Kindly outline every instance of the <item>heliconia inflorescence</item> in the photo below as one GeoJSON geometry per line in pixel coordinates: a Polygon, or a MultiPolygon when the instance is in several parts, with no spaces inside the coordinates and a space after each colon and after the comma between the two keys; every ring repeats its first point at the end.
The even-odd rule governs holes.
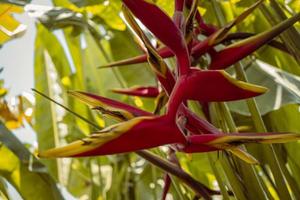
{"type": "Polygon", "coordinates": [[[200,103],[234,101],[258,96],[267,92],[266,88],[237,80],[223,70],[244,58],[269,42],[300,19],[300,13],[282,22],[271,29],[259,34],[250,36],[229,45],[218,51],[214,47],[228,39],[231,28],[242,21],[256,8],[264,1],[259,1],[245,11],[233,21],[222,28],[218,28],[214,26],[205,24],[200,14],[195,7],[196,1],[176,1],[173,20],[152,2],[145,0],[123,0],[124,7],[123,12],[126,20],[136,34],[144,44],[145,54],[137,57],[108,64],[101,67],[111,67],[139,63],[148,61],[159,83],[159,87],[146,86],[124,89],[113,89],[115,93],[160,99],[163,95],[167,100],[165,113],[161,115],[148,112],[121,102],[85,92],[70,91],[70,95],[80,100],[98,111],[121,122],[89,135],[89,137],[76,141],[66,146],[39,152],[39,157],[73,157],[107,155],[135,151],[152,148],[164,145],[170,145],[173,150],[188,153],[193,153],[226,150],[250,163],[256,163],[256,160],[238,146],[247,143],[282,143],[300,139],[300,134],[292,133],[237,133],[225,134],[208,122],[191,111],[187,105],[187,100],[194,100],[200,103]],[[156,50],[136,21],[136,17],[164,46],[156,50]],[[207,69],[192,67],[193,63],[205,54],[209,54],[212,59],[207,69]],[[176,60],[175,72],[171,70],[163,59],[175,56],[176,60]],[[200,33],[206,34],[207,38],[201,41],[195,36],[200,33]],[[191,11],[190,15],[184,16],[182,11],[184,6],[191,11]],[[190,26],[194,21],[198,22],[198,27],[190,26]]]}

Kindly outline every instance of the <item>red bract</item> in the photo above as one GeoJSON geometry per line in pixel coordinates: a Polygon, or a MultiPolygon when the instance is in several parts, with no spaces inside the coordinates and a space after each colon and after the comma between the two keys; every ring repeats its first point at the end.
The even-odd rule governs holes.
{"type": "Polygon", "coordinates": [[[244,58],[262,46],[270,41],[270,40],[278,35],[295,23],[300,20],[300,13],[299,13],[294,16],[282,22],[276,26],[269,30],[241,41],[228,46],[219,52],[213,55],[212,57],[212,61],[209,67],[211,69],[223,69],[230,66],[231,65],[244,58]]]}
{"type": "MultiPolygon", "coordinates": [[[[266,88],[236,80],[223,70],[199,70],[190,66],[192,55],[197,59],[205,53],[215,51],[212,55],[212,60],[210,68],[225,68],[248,55],[269,41],[298,20],[300,16],[299,14],[289,19],[270,30],[229,46],[218,52],[214,50],[214,46],[221,43],[226,38],[229,31],[232,27],[241,21],[255,9],[262,1],[258,2],[248,9],[228,25],[211,33],[203,42],[196,41],[192,38],[185,38],[183,34],[190,36],[190,32],[186,30],[182,23],[184,16],[182,12],[184,1],[176,0],[176,11],[174,21],[170,18],[154,4],[143,0],[123,0],[124,4],[130,11],[124,8],[124,15],[130,25],[144,44],[146,55],[122,62],[117,64],[128,64],[148,60],[157,79],[164,90],[161,95],[169,98],[167,105],[166,113],[161,116],[157,116],[153,114],[123,103],[92,94],[81,92],[70,92],[71,95],[105,114],[122,122],[111,126],[92,134],[87,138],[76,141],[64,147],[53,149],[40,153],[40,157],[71,157],[105,155],[128,152],[157,147],[163,145],[172,145],[173,148],[183,152],[192,153],[222,150],[227,150],[250,163],[258,162],[238,146],[244,143],[280,143],[299,139],[299,135],[275,133],[259,134],[254,133],[224,134],[207,121],[199,117],[190,110],[187,105],[187,100],[195,100],[202,103],[239,100],[257,96],[267,92],[266,88]],[[159,50],[155,49],[143,31],[138,25],[130,12],[144,24],[166,47],[159,50]],[[176,69],[179,73],[175,76],[162,58],[170,56],[174,54],[177,60],[176,69]],[[188,44],[193,45],[190,53],[187,48],[188,44]]],[[[118,93],[131,95],[153,97],[159,94],[158,88],[139,87],[140,88],[114,90],[118,93]]],[[[186,26],[190,29],[194,17],[201,21],[200,14],[195,13],[195,6],[188,17],[186,26]]],[[[115,63],[107,66],[116,65],[115,63]]]]}
{"type": "Polygon", "coordinates": [[[124,3],[131,11],[150,31],[174,53],[178,60],[179,69],[183,74],[187,73],[190,64],[188,55],[187,48],[185,41],[181,32],[167,15],[155,5],[151,3],[147,2],[143,0],[123,0],[124,3]]]}
{"type": "Polygon", "coordinates": [[[270,133],[236,133],[226,134],[210,134],[190,136],[187,139],[189,144],[182,150],[185,152],[199,152],[212,151],[216,150],[229,149],[238,146],[243,143],[266,143],[264,144],[271,143],[282,143],[296,140],[300,138],[300,136],[296,134],[284,133],[280,134],[270,133]]]}
{"type": "Polygon", "coordinates": [[[217,102],[237,100],[253,97],[265,93],[267,89],[266,88],[257,86],[236,80],[234,79],[224,71],[208,71],[192,70],[192,72],[178,78],[178,79],[170,97],[168,108],[168,113],[173,116],[175,116],[177,112],[178,108],[182,101],[189,99],[192,100],[196,100],[202,102],[217,102]]]}
{"type": "Polygon", "coordinates": [[[146,97],[157,97],[159,93],[159,89],[157,87],[153,87],[149,86],[150,87],[136,87],[125,89],[113,89],[112,91],[115,93],[124,94],[133,96],[146,97]]]}
{"type": "Polygon", "coordinates": [[[90,137],[76,141],[64,147],[46,151],[39,154],[40,157],[71,157],[84,156],[107,155],[118,153],[121,153],[151,148],[167,144],[180,143],[185,143],[185,138],[169,118],[163,116],[161,117],[138,117],[125,122],[114,125],[103,130],[92,134],[90,137]]]}
{"type": "Polygon", "coordinates": [[[94,109],[99,110],[105,114],[109,115],[122,121],[126,120],[131,119],[138,116],[148,116],[153,115],[150,113],[142,110],[129,105],[121,102],[96,95],[90,93],[73,91],[69,91],[68,93],[72,96],[77,98],[83,102],[90,106],[94,109]]]}
{"type": "MultiPolygon", "coordinates": [[[[119,66],[134,64],[142,63],[147,61],[147,54],[143,54],[143,55],[138,56],[131,58],[130,58],[123,60],[110,63],[101,66],[98,68],[105,68],[119,66]]],[[[168,58],[174,56],[173,52],[167,47],[163,47],[161,48],[156,50],[160,57],[164,58],[168,58]]]]}

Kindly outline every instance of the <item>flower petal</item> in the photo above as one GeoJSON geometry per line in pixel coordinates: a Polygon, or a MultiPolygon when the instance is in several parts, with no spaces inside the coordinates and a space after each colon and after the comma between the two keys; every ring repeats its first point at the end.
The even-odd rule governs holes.
{"type": "Polygon", "coordinates": [[[185,138],[170,119],[165,116],[160,117],[140,117],[132,119],[128,121],[117,124],[95,133],[89,137],[73,142],[66,146],[47,150],[38,154],[39,157],[78,157],[89,156],[108,155],[128,152],[152,148],[163,145],[177,143],[184,143],[186,142],[185,138]]]}

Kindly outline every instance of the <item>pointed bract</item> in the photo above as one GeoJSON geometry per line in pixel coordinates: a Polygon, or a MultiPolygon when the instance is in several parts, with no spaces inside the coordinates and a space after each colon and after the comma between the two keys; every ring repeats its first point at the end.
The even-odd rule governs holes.
{"type": "Polygon", "coordinates": [[[211,102],[230,101],[244,99],[257,96],[262,94],[266,92],[267,88],[236,80],[224,71],[203,71],[193,70],[193,72],[184,83],[184,92],[187,99],[197,100],[203,102],[211,102]]]}
{"type": "Polygon", "coordinates": [[[184,38],[181,32],[171,19],[159,8],[154,4],[144,0],[123,0],[124,3],[131,11],[150,31],[163,43],[174,53],[178,60],[179,65],[179,69],[183,74],[187,73],[190,65],[187,49],[184,38]]]}
{"type": "Polygon", "coordinates": [[[267,43],[294,24],[295,23],[300,20],[300,12],[292,17],[282,22],[276,26],[269,30],[246,39],[235,43],[226,47],[222,50],[212,56],[212,61],[209,67],[209,69],[224,69],[228,67],[249,55],[267,43]]]}
{"type": "Polygon", "coordinates": [[[140,117],[108,127],[101,131],[97,132],[86,138],[73,142],[66,146],[47,150],[38,154],[39,157],[80,157],[87,156],[110,155],[112,154],[129,152],[157,147],[163,145],[177,143],[185,143],[185,138],[169,118],[164,116],[160,117],[140,117]]]}
{"type": "Polygon", "coordinates": [[[294,133],[238,133],[226,134],[222,133],[220,134],[211,134],[195,135],[187,137],[188,141],[186,147],[185,145],[182,149],[178,148],[182,151],[190,153],[202,152],[206,152],[220,150],[229,150],[235,154],[240,154],[237,156],[247,158],[251,162],[252,159],[244,152],[240,149],[236,149],[239,145],[250,143],[264,143],[268,144],[275,143],[282,143],[299,140],[300,138],[300,134],[294,133]]]}
{"type": "Polygon", "coordinates": [[[113,89],[112,91],[115,93],[124,94],[132,96],[147,97],[152,97],[154,98],[158,96],[159,94],[159,89],[157,87],[153,87],[149,86],[150,87],[136,87],[125,89],[113,89]]]}
{"type": "Polygon", "coordinates": [[[258,160],[257,160],[250,154],[244,150],[240,147],[231,147],[233,148],[228,148],[227,151],[230,152],[242,160],[250,164],[259,164],[258,160]]]}
{"type": "Polygon", "coordinates": [[[152,69],[163,86],[167,91],[171,91],[174,83],[175,83],[175,79],[174,79],[172,74],[167,65],[154,47],[150,41],[144,33],[142,29],[141,29],[128,9],[124,6],[123,8],[123,12],[125,17],[127,21],[131,26],[132,28],[142,41],[146,49],[147,53],[147,59],[152,69]]]}
{"type": "Polygon", "coordinates": [[[99,110],[105,114],[109,115],[116,119],[121,120],[121,121],[131,119],[138,116],[150,116],[153,114],[148,112],[121,102],[100,96],[90,93],[75,91],[69,91],[68,94],[76,98],[95,109],[99,110]]]}
{"type": "MultiPolygon", "coordinates": [[[[143,55],[138,56],[122,60],[113,62],[112,63],[108,63],[104,65],[99,66],[98,68],[102,69],[103,68],[107,68],[119,66],[135,64],[143,63],[147,62],[147,54],[143,54],[143,55]]],[[[163,47],[159,49],[157,49],[158,54],[163,58],[168,58],[174,56],[174,55],[170,50],[168,47],[163,47]]]]}
{"type": "Polygon", "coordinates": [[[241,22],[255,10],[264,0],[259,0],[243,12],[231,22],[214,33],[209,39],[209,45],[216,44],[223,40],[228,34],[231,29],[235,26],[241,22]]]}
{"type": "Polygon", "coordinates": [[[181,103],[187,100],[196,100],[202,102],[216,102],[231,101],[245,99],[257,96],[263,94],[268,90],[267,88],[240,81],[236,80],[224,71],[220,70],[212,70],[202,71],[192,68],[190,73],[183,76],[179,77],[170,96],[168,104],[168,115],[175,117],[177,113],[179,107],[181,103]]]}
{"type": "Polygon", "coordinates": [[[191,100],[196,100],[202,102],[218,102],[239,100],[257,96],[265,93],[268,89],[263,87],[240,81],[236,80],[227,73],[225,71],[219,70],[200,71],[200,70],[193,69],[190,73],[184,76],[180,77],[175,86],[169,101],[169,109],[175,111],[177,110],[181,102],[188,99],[191,100]]]}

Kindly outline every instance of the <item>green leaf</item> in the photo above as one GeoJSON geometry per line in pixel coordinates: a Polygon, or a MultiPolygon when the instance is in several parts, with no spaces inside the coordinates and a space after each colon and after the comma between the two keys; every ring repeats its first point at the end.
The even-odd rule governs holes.
{"type": "MultiPolygon", "coordinates": [[[[299,77],[284,71],[268,64],[259,60],[255,61],[252,65],[248,67],[246,71],[248,79],[252,83],[264,86],[270,90],[267,93],[261,96],[255,98],[257,102],[260,111],[262,115],[272,111],[280,108],[285,105],[290,104],[300,103],[300,79],[299,77]]],[[[232,111],[240,114],[249,116],[250,113],[246,104],[245,101],[238,101],[227,103],[232,111]]]]}
{"type": "Polygon", "coordinates": [[[37,36],[42,43],[42,44],[49,54],[57,72],[59,77],[57,78],[62,79],[68,77],[71,75],[71,67],[69,63],[66,55],[61,43],[59,41],[54,34],[53,34],[44,27],[45,26],[39,25],[37,29],[39,31],[38,32],[37,36]]]}
{"type": "Polygon", "coordinates": [[[38,161],[30,153],[22,143],[0,122],[0,142],[3,144],[0,148],[0,176],[2,176],[11,184],[15,187],[15,188],[25,200],[38,200],[42,198],[48,200],[58,200],[63,199],[57,187],[55,182],[52,178],[47,172],[45,166],[38,161]]]}
{"type": "MultiPolygon", "coordinates": [[[[47,149],[52,148],[58,145],[59,139],[58,133],[56,112],[54,104],[50,102],[46,99],[38,95],[36,95],[35,99],[36,101],[34,117],[35,117],[35,123],[34,128],[37,134],[39,149],[47,149]]],[[[41,34],[43,32],[38,32],[35,43],[35,65],[34,69],[35,85],[35,89],[53,98],[53,86],[56,82],[51,78],[50,74],[55,75],[55,69],[50,56],[43,42],[41,34]]],[[[42,160],[47,166],[51,174],[57,179],[59,178],[59,164],[57,160],[42,160]]],[[[38,30],[44,29],[38,26],[38,30]]]]}
{"type": "MultiPolygon", "coordinates": [[[[269,131],[284,132],[291,132],[300,133],[300,129],[299,118],[300,120],[299,104],[290,104],[292,105],[287,105],[283,107],[278,110],[271,112],[264,116],[264,120],[269,131]]],[[[286,176],[291,184],[290,185],[293,190],[299,197],[300,193],[300,186],[299,182],[300,168],[299,156],[300,156],[298,149],[300,148],[300,144],[298,140],[298,142],[287,143],[282,147],[283,151],[280,152],[281,158],[284,162],[290,166],[291,171],[287,172],[286,176]]]]}

